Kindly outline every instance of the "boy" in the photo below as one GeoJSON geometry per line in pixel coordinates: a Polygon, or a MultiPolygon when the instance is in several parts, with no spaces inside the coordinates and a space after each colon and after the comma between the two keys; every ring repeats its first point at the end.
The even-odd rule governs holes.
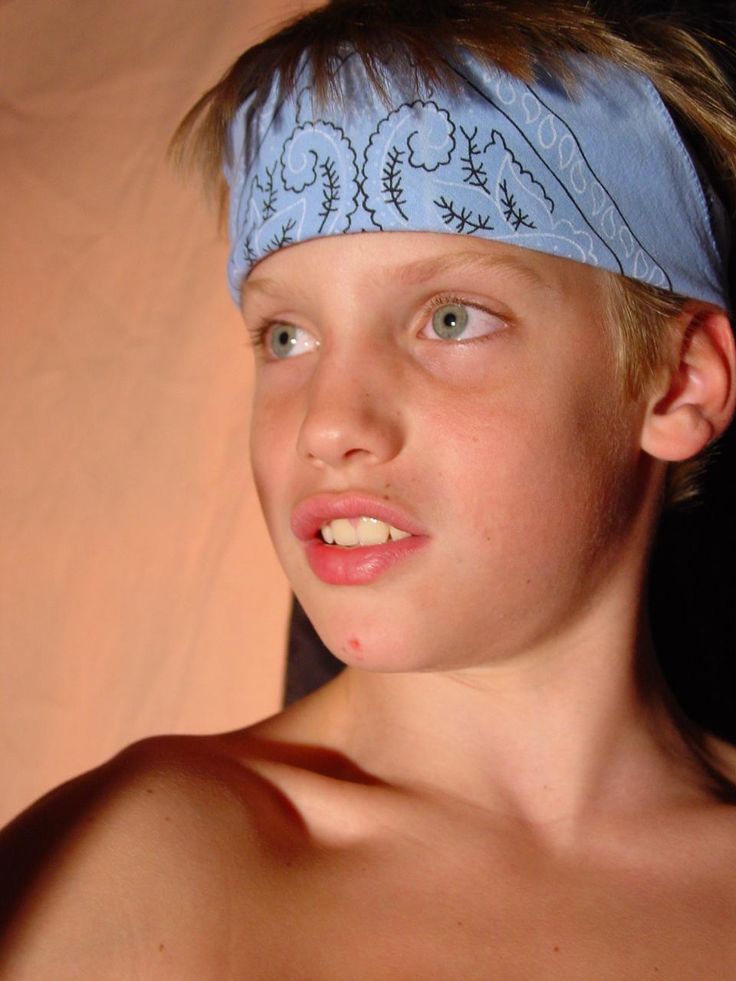
{"type": "Polygon", "coordinates": [[[729,977],[736,969],[734,752],[681,720],[656,674],[642,596],[649,546],[664,499],[682,487],[682,467],[724,431],[734,411],[736,362],[725,281],[729,218],[714,186],[731,180],[736,136],[726,85],[698,41],[675,29],[615,26],[578,3],[468,2],[429,4],[335,2],[248,51],[189,118],[208,110],[198,142],[210,172],[228,174],[232,246],[229,279],[257,352],[251,455],[266,521],[296,594],[328,647],[348,665],[337,679],[278,715],[242,732],[204,738],[149,739],[40,802],[6,834],[25,862],[5,955],[9,977],[485,978],[729,977]],[[40,831],[51,829],[51,854],[41,862],[40,831]]]}

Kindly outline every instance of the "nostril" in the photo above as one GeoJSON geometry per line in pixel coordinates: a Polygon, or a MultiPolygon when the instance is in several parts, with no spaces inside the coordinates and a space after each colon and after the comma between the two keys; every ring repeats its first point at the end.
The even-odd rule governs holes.
{"type": "Polygon", "coordinates": [[[359,448],[355,448],[346,451],[343,456],[347,459],[351,459],[362,456],[372,457],[375,455],[368,450],[359,448]]]}

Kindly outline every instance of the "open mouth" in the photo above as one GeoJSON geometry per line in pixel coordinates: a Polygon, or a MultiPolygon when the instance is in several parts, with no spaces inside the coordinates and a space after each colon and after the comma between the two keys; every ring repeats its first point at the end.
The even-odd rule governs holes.
{"type": "Polygon", "coordinates": [[[392,541],[397,541],[410,537],[410,533],[389,524],[377,518],[368,516],[362,516],[353,518],[337,518],[325,523],[320,527],[319,534],[324,543],[345,548],[372,545],[380,545],[392,541]]]}
{"type": "Polygon", "coordinates": [[[305,545],[305,556],[312,571],[323,583],[340,586],[367,585],[375,582],[396,567],[410,561],[410,557],[426,546],[430,539],[425,530],[410,513],[372,495],[359,492],[326,493],[306,498],[294,507],[291,522],[292,532],[305,545]]]}

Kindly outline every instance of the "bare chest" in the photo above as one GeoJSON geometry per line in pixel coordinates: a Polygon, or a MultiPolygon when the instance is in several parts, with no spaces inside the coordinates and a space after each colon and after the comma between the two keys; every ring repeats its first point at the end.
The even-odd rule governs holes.
{"type": "Polygon", "coordinates": [[[260,973],[247,976],[284,981],[343,981],[354,978],[363,981],[480,981],[487,978],[508,981],[617,979],[736,977],[736,894],[719,881],[678,879],[677,873],[657,875],[626,868],[611,872],[528,867],[527,856],[506,856],[492,864],[480,857],[476,868],[454,863],[452,854],[412,848],[409,861],[399,855],[339,854],[291,867],[289,876],[277,875],[261,935],[260,973]]]}

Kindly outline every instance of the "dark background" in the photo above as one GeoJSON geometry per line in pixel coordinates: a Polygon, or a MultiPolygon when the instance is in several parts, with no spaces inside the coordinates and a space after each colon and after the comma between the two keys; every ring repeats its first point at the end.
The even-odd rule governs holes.
{"type": "MultiPolygon", "coordinates": [[[[649,599],[656,650],[662,670],[679,703],[692,720],[736,744],[736,579],[733,572],[736,553],[736,426],[732,426],[715,450],[703,483],[703,490],[698,503],[667,513],[662,520],[652,559],[649,599]]],[[[294,600],[290,627],[285,696],[287,705],[325,683],[344,667],[319,640],[298,603],[294,600]]],[[[600,3],[592,5],[625,19],[629,10],[684,19],[723,41],[723,47],[713,47],[730,78],[736,79],[734,55],[736,2],[702,4],[696,8],[681,2],[645,2],[636,4],[600,3]]],[[[732,293],[736,297],[736,263],[732,261],[732,293]]]]}

